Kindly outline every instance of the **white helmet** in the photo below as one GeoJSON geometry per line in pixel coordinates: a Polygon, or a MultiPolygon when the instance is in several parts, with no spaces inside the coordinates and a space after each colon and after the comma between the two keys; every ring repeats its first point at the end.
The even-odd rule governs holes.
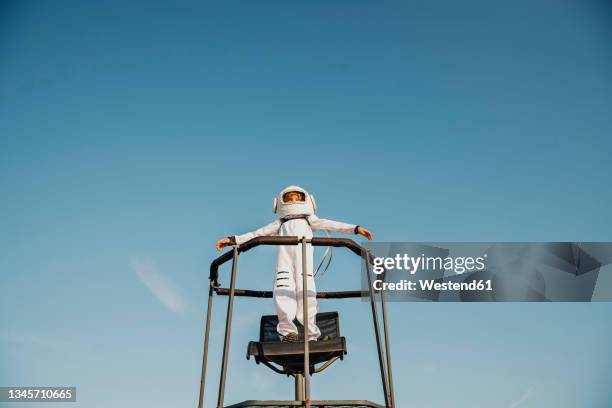
{"type": "Polygon", "coordinates": [[[288,186],[280,192],[278,196],[274,198],[273,212],[277,214],[278,219],[293,215],[313,215],[317,208],[316,202],[313,196],[304,189],[297,186],[288,186]],[[303,193],[305,197],[305,201],[297,201],[285,203],[283,199],[284,195],[289,192],[298,192],[303,193]]]}

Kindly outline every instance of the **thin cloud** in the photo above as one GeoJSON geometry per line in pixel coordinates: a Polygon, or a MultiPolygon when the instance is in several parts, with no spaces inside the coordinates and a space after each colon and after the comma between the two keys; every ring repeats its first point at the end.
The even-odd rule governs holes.
{"type": "Polygon", "coordinates": [[[74,345],[66,341],[48,336],[35,333],[16,331],[8,331],[10,332],[0,333],[0,340],[18,344],[24,344],[56,349],[69,349],[74,347],[74,345]]]}
{"type": "Polygon", "coordinates": [[[150,258],[133,256],[131,259],[131,267],[143,283],[160,302],[169,310],[177,314],[181,314],[186,308],[186,304],[174,286],[164,275],[159,272],[155,263],[150,258]]]}
{"type": "Polygon", "coordinates": [[[531,387],[527,389],[520,398],[510,405],[510,408],[516,408],[523,404],[531,395],[533,388],[531,387]]]}

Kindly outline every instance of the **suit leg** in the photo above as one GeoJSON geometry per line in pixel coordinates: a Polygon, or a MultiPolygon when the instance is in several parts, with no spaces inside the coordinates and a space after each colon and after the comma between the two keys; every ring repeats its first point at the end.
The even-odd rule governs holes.
{"type": "MultiPolygon", "coordinates": [[[[316,285],[313,272],[314,268],[313,263],[313,248],[309,243],[307,246],[307,269],[306,273],[308,274],[307,281],[308,289],[308,324],[309,340],[317,339],[321,334],[316,322],[316,315],[318,311],[318,304],[316,296],[316,285]]],[[[295,269],[295,276],[297,304],[296,316],[299,322],[303,325],[303,292],[302,287],[303,283],[302,270],[302,260],[301,249],[300,247],[296,254],[294,267],[295,269]]]]}
{"type": "Polygon", "coordinates": [[[273,295],[274,303],[279,321],[277,327],[277,331],[282,337],[292,332],[297,333],[297,328],[293,322],[296,316],[297,310],[296,287],[295,275],[293,257],[292,251],[293,247],[287,246],[280,246],[278,251],[277,266],[277,270],[274,285],[273,295]]]}

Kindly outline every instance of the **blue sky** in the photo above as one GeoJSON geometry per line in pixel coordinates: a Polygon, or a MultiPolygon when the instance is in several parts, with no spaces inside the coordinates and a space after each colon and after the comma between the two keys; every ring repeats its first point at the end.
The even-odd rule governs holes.
{"type": "MultiPolygon", "coordinates": [[[[610,241],[612,98],[612,8],[604,1],[539,0],[502,3],[437,1],[375,2],[148,2],[4,1],[0,7],[0,277],[0,385],[77,385],[77,407],[194,406],[197,397],[208,265],[215,256],[214,242],[225,235],[248,231],[272,220],[272,197],[287,184],[303,185],[316,195],[321,216],[366,225],[379,241],[610,241]]],[[[610,407],[610,304],[395,304],[390,306],[398,406],[427,407],[610,407]]],[[[366,398],[381,401],[367,303],[322,303],[323,310],[339,310],[350,350],[346,360],[313,380],[313,398],[366,398]]],[[[292,383],[243,358],[247,341],[256,337],[259,315],[273,312],[271,302],[241,299],[237,302],[227,403],[249,398],[290,398],[292,383]]],[[[264,248],[241,258],[239,286],[270,289],[275,250],[264,248]]],[[[332,269],[318,284],[323,289],[359,287],[359,262],[338,250],[332,269]]],[[[220,351],[224,298],[215,304],[215,336],[210,349],[220,351]]],[[[215,396],[217,359],[211,358],[210,396],[215,396]]]]}

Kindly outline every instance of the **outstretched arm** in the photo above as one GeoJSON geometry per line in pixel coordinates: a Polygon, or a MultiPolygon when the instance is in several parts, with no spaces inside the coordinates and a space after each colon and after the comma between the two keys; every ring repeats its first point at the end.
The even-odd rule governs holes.
{"type": "Polygon", "coordinates": [[[237,235],[233,237],[229,237],[235,239],[235,243],[239,245],[252,239],[256,237],[273,235],[277,233],[279,229],[281,224],[280,220],[275,220],[275,221],[252,232],[246,233],[241,235],[237,235]]]}
{"type": "Polygon", "coordinates": [[[252,232],[247,233],[240,235],[227,237],[222,239],[218,241],[216,247],[219,252],[222,248],[231,244],[237,244],[239,245],[252,239],[256,237],[273,235],[277,233],[281,224],[279,220],[275,220],[275,221],[252,232]]]}
{"type": "Polygon", "coordinates": [[[366,229],[360,226],[332,220],[320,218],[314,215],[313,215],[308,218],[310,224],[313,231],[320,230],[326,230],[339,233],[348,234],[360,234],[370,240],[373,238],[372,233],[366,229]]]}

